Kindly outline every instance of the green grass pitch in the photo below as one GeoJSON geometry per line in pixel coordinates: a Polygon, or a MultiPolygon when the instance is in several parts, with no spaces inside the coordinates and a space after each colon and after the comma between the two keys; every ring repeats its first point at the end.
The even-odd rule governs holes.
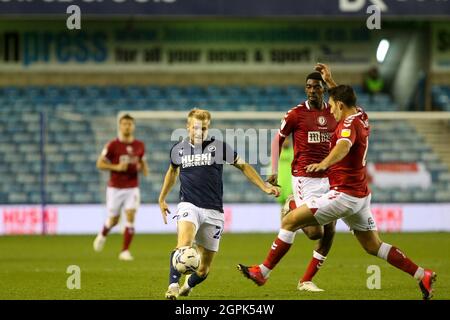
{"type": "MultiPolygon", "coordinates": [[[[145,235],[137,234],[131,248],[136,261],[124,262],[117,260],[122,241],[121,235],[113,235],[109,237],[103,252],[95,253],[92,249],[93,236],[14,236],[0,237],[0,299],[163,299],[167,286],[169,254],[175,243],[175,235],[145,235]],[[66,283],[69,276],[66,272],[68,265],[78,265],[81,269],[81,289],[68,290],[66,283]]],[[[365,253],[351,234],[341,233],[336,235],[334,245],[325,264],[315,278],[315,282],[326,291],[321,293],[308,293],[296,291],[296,285],[299,277],[303,272],[311,256],[314,242],[307,240],[303,234],[298,234],[294,245],[271,275],[270,280],[262,287],[258,287],[239,273],[236,269],[236,263],[251,264],[261,262],[275,237],[275,234],[223,234],[220,250],[214,262],[208,279],[196,288],[187,299],[231,299],[236,300],[259,299],[281,299],[285,300],[300,299],[421,299],[421,295],[416,281],[406,274],[392,267],[386,262],[365,253]],[[378,265],[381,270],[381,289],[368,290],[366,286],[368,265],[378,265]]],[[[438,275],[435,287],[435,299],[450,299],[450,233],[405,233],[381,235],[384,241],[398,246],[416,263],[434,269],[438,275]]]]}

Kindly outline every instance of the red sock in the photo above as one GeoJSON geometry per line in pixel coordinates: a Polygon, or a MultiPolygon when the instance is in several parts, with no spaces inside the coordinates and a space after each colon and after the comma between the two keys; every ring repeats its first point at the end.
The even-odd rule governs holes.
{"type": "Polygon", "coordinates": [[[127,227],[125,228],[124,237],[123,247],[122,251],[127,251],[131,243],[134,233],[134,228],[132,227],[127,227]]]}
{"type": "Polygon", "coordinates": [[[273,243],[271,249],[263,263],[266,267],[272,270],[278,263],[281,259],[288,251],[292,244],[287,243],[283,241],[279,238],[277,238],[273,243]]]}
{"type": "Polygon", "coordinates": [[[316,259],[318,258],[313,257],[310,262],[301,280],[301,282],[311,281],[312,279],[319,269],[324,261],[325,260],[316,259]]]}
{"type": "Polygon", "coordinates": [[[392,246],[388,253],[387,260],[390,264],[398,268],[411,275],[412,276],[414,276],[418,268],[418,266],[407,257],[397,248],[393,246],[392,246]]]}
{"type": "Polygon", "coordinates": [[[101,234],[106,237],[111,229],[112,228],[107,228],[106,225],[104,225],[102,230],[101,234]]]}

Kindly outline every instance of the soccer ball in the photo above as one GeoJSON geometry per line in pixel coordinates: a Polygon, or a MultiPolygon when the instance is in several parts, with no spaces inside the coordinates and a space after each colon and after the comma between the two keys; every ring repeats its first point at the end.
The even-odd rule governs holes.
{"type": "Polygon", "coordinates": [[[198,268],[200,264],[200,256],[196,249],[188,246],[184,246],[177,249],[174,254],[172,260],[172,264],[175,269],[182,274],[187,274],[194,273],[198,268]]]}

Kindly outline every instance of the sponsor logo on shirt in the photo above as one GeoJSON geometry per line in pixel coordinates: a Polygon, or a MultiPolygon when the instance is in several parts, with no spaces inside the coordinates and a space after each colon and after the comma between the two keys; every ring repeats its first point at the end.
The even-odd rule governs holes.
{"type": "Polygon", "coordinates": [[[318,143],[329,142],[330,140],[331,134],[328,132],[312,131],[308,131],[308,143],[318,143]]]}
{"type": "Polygon", "coordinates": [[[139,158],[138,156],[122,155],[119,158],[119,163],[137,164],[139,162],[139,158]]]}
{"type": "Polygon", "coordinates": [[[183,168],[193,167],[196,166],[200,166],[211,165],[212,163],[212,154],[210,153],[203,153],[201,154],[189,155],[185,155],[181,157],[181,163],[183,168]]]}

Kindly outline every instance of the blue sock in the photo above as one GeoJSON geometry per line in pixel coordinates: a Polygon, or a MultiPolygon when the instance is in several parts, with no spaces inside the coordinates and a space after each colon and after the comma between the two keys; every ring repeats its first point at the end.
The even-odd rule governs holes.
{"type": "Polygon", "coordinates": [[[207,275],[203,276],[205,277],[200,277],[197,273],[193,273],[189,278],[188,280],[188,284],[190,288],[192,288],[204,281],[207,277],[207,275]]]}
{"type": "Polygon", "coordinates": [[[169,281],[169,285],[174,283],[178,283],[181,276],[181,273],[176,270],[173,266],[172,263],[172,259],[175,252],[175,251],[176,250],[172,251],[172,252],[170,256],[170,266],[169,281]]]}

